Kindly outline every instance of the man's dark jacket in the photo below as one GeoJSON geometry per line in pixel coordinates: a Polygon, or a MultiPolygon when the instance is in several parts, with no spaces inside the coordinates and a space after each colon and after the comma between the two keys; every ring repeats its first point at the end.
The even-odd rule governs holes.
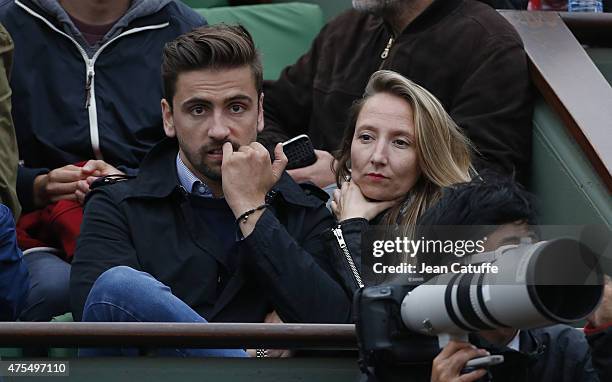
{"type": "Polygon", "coordinates": [[[13,38],[15,45],[13,68],[10,84],[13,91],[13,119],[17,137],[20,157],[24,165],[19,168],[17,182],[17,193],[25,212],[34,209],[32,188],[35,177],[49,170],[91,159],[102,159],[125,172],[136,168],[152,146],[164,138],[161,117],[162,82],[160,72],[164,44],[205,23],[201,16],[179,1],[159,0],[133,0],[130,8],[96,47],[90,47],[65,12],[58,10],[57,0],[0,0],[0,19],[13,38]],[[54,9],[58,14],[51,14],[54,9]]]}
{"type": "Polygon", "coordinates": [[[190,198],[195,198],[179,185],[176,168],[177,141],[168,139],[156,146],[144,160],[136,179],[94,189],[86,204],[84,219],[71,271],[71,305],[74,318],[80,321],[86,299],[93,284],[100,274],[114,266],[124,265],[149,273],[170,288],[173,293],[209,321],[232,322],[262,322],[266,314],[275,309],[284,322],[322,322],[339,323],[348,322],[350,317],[350,299],[334,277],[328,254],[319,235],[333,225],[333,219],[320,198],[308,194],[285,174],[269,193],[267,198],[270,205],[259,219],[253,232],[238,244],[232,260],[237,266],[229,266],[229,259],[220,255],[223,251],[211,230],[194,215],[190,198]]]}
{"type": "Polygon", "coordinates": [[[316,148],[329,151],[337,150],[347,123],[348,110],[353,102],[361,97],[370,76],[378,69],[388,69],[398,72],[432,92],[442,103],[448,112],[474,143],[488,166],[511,174],[514,170],[524,180],[530,159],[532,105],[526,56],[520,38],[512,26],[490,6],[473,0],[437,0],[412,22],[393,43],[386,59],[382,59],[392,33],[381,17],[352,10],[340,15],[325,26],[315,40],[309,52],[281,73],[279,80],[265,84],[265,108],[266,126],[259,138],[266,146],[299,134],[308,134],[316,148]]]}

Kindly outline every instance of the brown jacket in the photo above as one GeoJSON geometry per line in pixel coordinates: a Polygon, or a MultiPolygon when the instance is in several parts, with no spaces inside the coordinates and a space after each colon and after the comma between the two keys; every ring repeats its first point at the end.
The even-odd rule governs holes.
{"type": "Polygon", "coordinates": [[[315,40],[310,50],[293,65],[285,69],[277,81],[266,83],[264,91],[266,126],[259,139],[267,145],[304,133],[310,135],[315,148],[331,151],[338,149],[347,120],[349,106],[362,95],[370,75],[378,69],[394,70],[426,88],[438,97],[452,117],[466,132],[481,153],[476,167],[492,167],[505,173],[517,172],[520,180],[524,180],[530,159],[532,104],[526,56],[519,36],[510,24],[491,7],[473,0],[436,0],[397,37],[389,50],[386,59],[381,58],[392,34],[380,17],[351,10],[339,16],[326,25],[315,40]]]}

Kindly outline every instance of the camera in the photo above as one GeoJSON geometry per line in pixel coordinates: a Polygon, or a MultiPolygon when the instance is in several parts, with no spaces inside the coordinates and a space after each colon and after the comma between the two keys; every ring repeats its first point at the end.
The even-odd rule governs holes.
{"type": "Polygon", "coordinates": [[[597,255],[587,246],[575,239],[559,238],[547,241],[503,246],[494,251],[464,257],[448,267],[449,272],[438,274],[419,286],[396,283],[362,288],[354,296],[354,312],[362,365],[377,365],[380,360],[397,365],[431,362],[449,337],[465,336],[467,333],[506,327],[526,329],[557,323],[570,323],[584,319],[597,307],[603,295],[604,277],[597,255]],[[487,271],[494,265],[499,272],[484,272],[481,264],[488,264],[487,271]],[[467,268],[480,271],[467,272],[467,268]]]}

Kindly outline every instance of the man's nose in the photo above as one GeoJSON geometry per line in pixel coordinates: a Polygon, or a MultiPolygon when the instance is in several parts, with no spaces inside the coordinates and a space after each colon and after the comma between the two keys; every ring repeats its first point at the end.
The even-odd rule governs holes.
{"type": "Polygon", "coordinates": [[[212,125],[208,131],[208,136],[213,139],[218,141],[222,141],[229,137],[230,131],[229,127],[226,121],[220,113],[215,113],[212,123],[212,125]]]}

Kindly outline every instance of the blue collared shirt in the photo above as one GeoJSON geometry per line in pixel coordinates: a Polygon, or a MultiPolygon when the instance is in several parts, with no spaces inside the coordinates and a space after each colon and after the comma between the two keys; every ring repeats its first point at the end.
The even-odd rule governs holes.
{"type": "Polygon", "coordinates": [[[179,181],[182,186],[191,193],[201,197],[212,198],[214,197],[212,192],[209,187],[197,178],[189,169],[184,163],[181,158],[179,154],[177,154],[176,164],[179,181]]]}
{"type": "MultiPolygon", "coordinates": [[[[179,181],[182,186],[193,194],[201,197],[210,198],[214,198],[213,194],[209,187],[198,179],[186,166],[178,154],[177,155],[176,164],[179,181]]],[[[236,242],[244,240],[241,230],[237,227],[236,228],[235,238],[236,242]]]]}

